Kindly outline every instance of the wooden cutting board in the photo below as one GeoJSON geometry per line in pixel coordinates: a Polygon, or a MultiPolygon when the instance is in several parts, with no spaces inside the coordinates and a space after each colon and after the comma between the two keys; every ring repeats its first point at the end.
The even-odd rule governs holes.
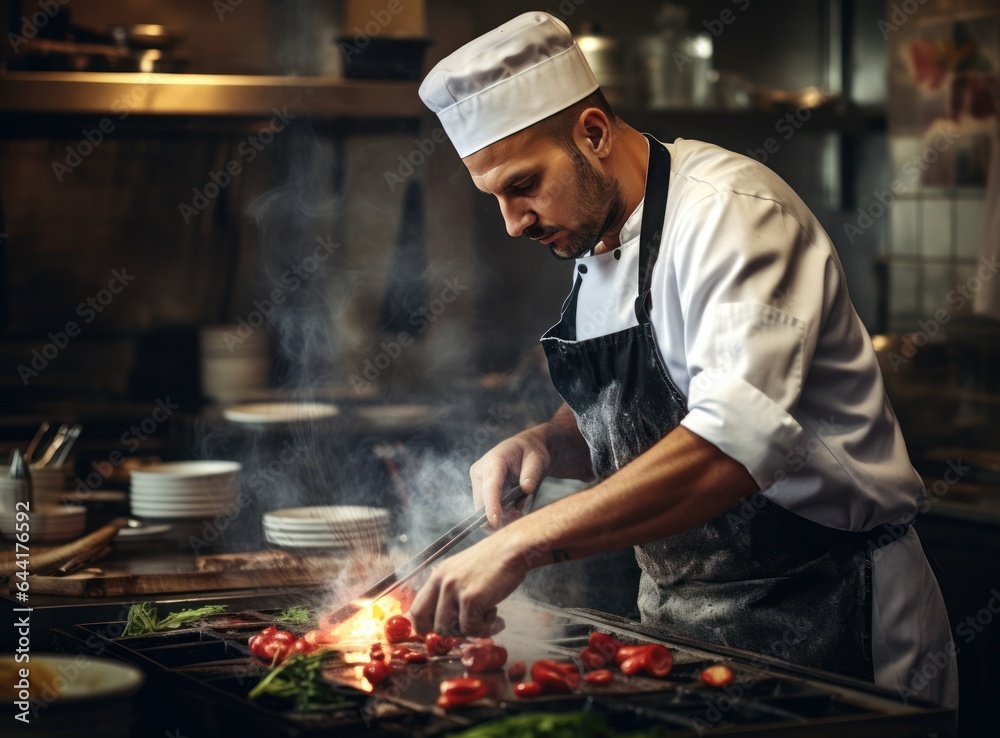
{"type": "Polygon", "coordinates": [[[94,568],[64,576],[34,576],[30,578],[32,594],[44,594],[89,597],[110,597],[283,586],[296,586],[320,584],[334,578],[343,566],[343,557],[329,554],[302,556],[280,550],[266,550],[257,552],[190,557],[186,561],[119,563],[109,563],[106,567],[94,568]]]}

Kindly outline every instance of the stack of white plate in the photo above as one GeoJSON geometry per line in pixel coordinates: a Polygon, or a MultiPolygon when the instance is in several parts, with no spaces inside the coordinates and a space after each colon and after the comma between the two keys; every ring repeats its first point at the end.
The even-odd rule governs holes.
{"type": "Polygon", "coordinates": [[[9,538],[13,538],[19,533],[26,533],[28,543],[44,543],[68,541],[80,537],[84,532],[86,521],[86,507],[80,506],[38,505],[29,512],[26,520],[24,515],[11,511],[0,512],[0,533],[9,538]]]}
{"type": "Polygon", "coordinates": [[[269,542],[279,545],[297,548],[351,548],[371,551],[383,549],[386,545],[389,522],[389,512],[382,508],[359,506],[315,506],[280,510],[266,513],[263,518],[265,536],[269,542]]]}
{"type": "Polygon", "coordinates": [[[270,372],[270,357],[268,333],[262,325],[252,329],[248,323],[243,325],[223,326],[203,329],[200,334],[202,390],[205,396],[220,402],[232,402],[258,395],[267,385],[270,372]]]}
{"type": "Polygon", "coordinates": [[[132,514],[148,518],[190,518],[213,517],[220,514],[231,514],[237,507],[239,463],[230,461],[185,461],[150,465],[131,471],[130,499],[132,514]]]}

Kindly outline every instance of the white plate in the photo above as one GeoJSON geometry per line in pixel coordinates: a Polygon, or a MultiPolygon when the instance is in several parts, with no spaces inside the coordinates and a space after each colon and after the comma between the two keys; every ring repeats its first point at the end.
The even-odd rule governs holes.
{"type": "Polygon", "coordinates": [[[237,495],[236,489],[212,489],[211,490],[188,492],[175,492],[155,490],[139,489],[131,489],[131,499],[143,499],[173,501],[225,500],[235,499],[237,495]]]}
{"type": "Polygon", "coordinates": [[[354,525],[370,523],[374,521],[387,521],[389,516],[388,509],[364,506],[310,506],[273,511],[265,514],[265,518],[280,524],[314,526],[318,523],[340,525],[354,525]]]}
{"type": "Polygon", "coordinates": [[[302,541],[295,539],[289,539],[281,537],[273,537],[269,535],[266,537],[268,542],[283,546],[298,548],[319,548],[335,550],[347,550],[351,547],[339,543],[302,541]]]}
{"type": "Polygon", "coordinates": [[[174,479],[180,480],[207,479],[224,475],[233,475],[241,470],[241,463],[230,461],[196,460],[146,465],[140,469],[131,469],[131,476],[133,480],[151,480],[174,479]]]}
{"type": "Polygon", "coordinates": [[[331,418],[339,415],[339,408],[334,404],[304,402],[300,403],[290,402],[281,402],[277,403],[256,403],[246,404],[229,407],[223,410],[223,416],[229,421],[239,423],[264,424],[280,424],[312,421],[331,418]]]}
{"type": "Polygon", "coordinates": [[[446,412],[446,408],[423,405],[370,405],[356,408],[355,412],[358,417],[369,424],[382,428],[406,428],[419,426],[434,420],[446,412]]]}
{"type": "Polygon", "coordinates": [[[156,540],[162,538],[174,528],[170,524],[147,525],[143,524],[135,527],[127,527],[120,529],[116,537],[116,543],[136,543],[156,540]]]}
{"type": "MultiPolygon", "coordinates": [[[[141,687],[145,680],[143,672],[134,666],[109,659],[91,656],[43,654],[32,652],[29,663],[15,663],[13,654],[0,654],[0,672],[13,674],[23,667],[31,669],[31,679],[39,689],[35,698],[40,699],[47,696],[41,687],[43,671],[48,673],[59,689],[51,703],[54,706],[65,703],[129,697],[141,687]],[[75,675],[73,679],[64,675],[75,675]]],[[[3,688],[8,689],[12,686],[11,677],[7,677],[3,688]]],[[[9,703],[13,700],[5,696],[4,701],[9,703]]]]}
{"type": "Polygon", "coordinates": [[[164,505],[144,503],[132,503],[130,510],[138,511],[143,511],[145,515],[150,511],[157,511],[174,513],[178,512],[195,514],[196,513],[210,513],[231,512],[238,508],[234,505],[195,505],[191,504],[175,505],[164,505]]]}

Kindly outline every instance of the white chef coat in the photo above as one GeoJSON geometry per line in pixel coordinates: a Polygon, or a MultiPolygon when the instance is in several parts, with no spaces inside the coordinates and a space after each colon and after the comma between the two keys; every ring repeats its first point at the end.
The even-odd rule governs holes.
{"type": "MultiPolygon", "coordinates": [[[[871,341],[849,298],[844,274],[832,242],[812,213],[784,181],[757,161],[705,143],[679,139],[666,147],[671,155],[669,194],[660,253],[653,270],[651,320],[658,350],[672,381],[686,399],[689,412],[681,424],[745,466],[769,500],[808,519],[836,529],[860,531],[913,519],[925,489],[910,462],[896,418],[887,398],[871,341]]],[[[873,553],[873,653],[876,683],[907,696],[918,695],[946,704],[957,705],[957,677],[947,613],[914,529],[901,539],[873,553]]],[[[634,326],[642,203],[621,228],[621,248],[578,259],[574,276],[582,279],[577,308],[577,338],[581,341],[634,326]]]]}

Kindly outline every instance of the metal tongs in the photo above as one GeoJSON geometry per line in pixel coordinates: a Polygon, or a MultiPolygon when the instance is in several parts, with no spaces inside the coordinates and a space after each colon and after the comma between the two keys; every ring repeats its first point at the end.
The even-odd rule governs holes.
{"type": "MultiPolygon", "coordinates": [[[[414,578],[451,550],[475,530],[482,527],[487,521],[485,507],[476,510],[454,526],[403,565],[373,585],[356,599],[372,599],[372,604],[414,578]]],[[[502,495],[500,501],[501,509],[510,509],[527,496],[519,485],[514,487],[502,495]]],[[[350,602],[330,617],[331,622],[338,623],[357,612],[359,608],[350,602]]]]}

